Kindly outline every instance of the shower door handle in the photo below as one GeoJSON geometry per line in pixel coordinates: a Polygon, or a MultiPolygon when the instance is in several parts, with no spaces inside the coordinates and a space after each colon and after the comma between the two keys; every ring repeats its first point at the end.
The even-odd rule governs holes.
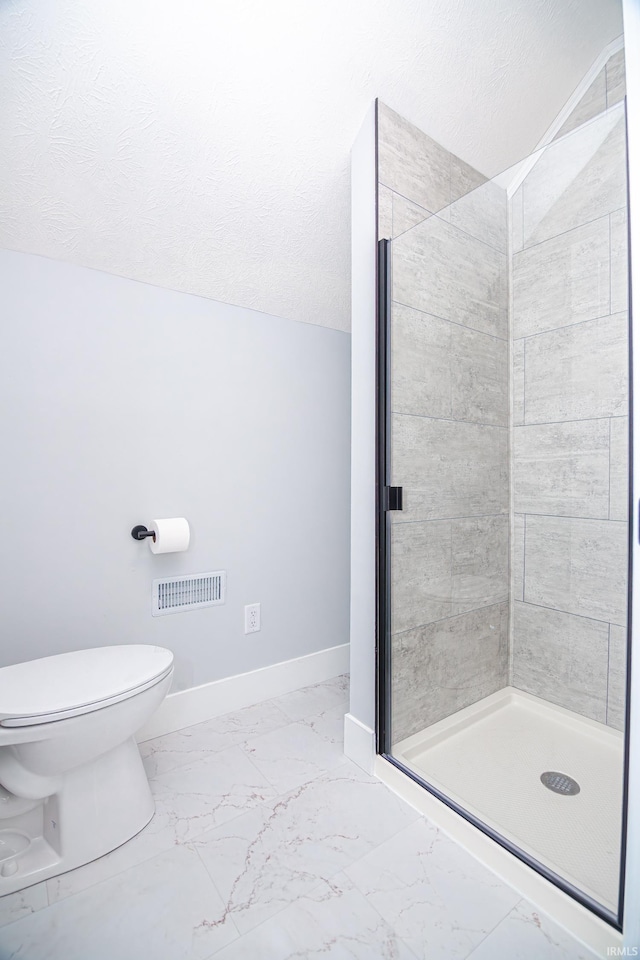
{"type": "Polygon", "coordinates": [[[403,488],[399,486],[389,486],[385,488],[385,510],[391,511],[392,510],[403,510],[403,488]]]}

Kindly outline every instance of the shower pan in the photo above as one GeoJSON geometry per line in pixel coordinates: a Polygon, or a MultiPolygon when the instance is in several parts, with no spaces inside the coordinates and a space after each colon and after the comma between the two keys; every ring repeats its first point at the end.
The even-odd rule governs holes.
{"type": "Polygon", "coordinates": [[[611,924],[620,928],[625,789],[626,668],[629,651],[629,333],[625,108],[619,81],[624,52],[610,58],[611,93],[603,109],[574,112],[549,144],[491,181],[379,102],[377,110],[378,192],[378,752],[457,812],[611,924]]]}

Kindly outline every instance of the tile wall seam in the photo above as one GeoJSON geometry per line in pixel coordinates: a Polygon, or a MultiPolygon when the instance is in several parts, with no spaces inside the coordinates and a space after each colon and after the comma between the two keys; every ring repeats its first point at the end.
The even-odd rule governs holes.
{"type": "MultiPolygon", "coordinates": [[[[403,194],[395,188],[390,186],[379,178],[378,184],[384,187],[392,193],[407,202],[419,207],[431,216],[437,216],[436,212],[430,210],[423,205],[403,194]]],[[[447,209],[444,207],[440,209],[447,209]]]]}
{"type": "MultiPolygon", "coordinates": [[[[515,384],[514,371],[513,306],[513,201],[507,197],[506,204],[507,226],[507,325],[508,351],[508,391],[507,395],[509,432],[508,437],[509,526],[508,614],[507,635],[507,684],[511,686],[514,672],[515,584],[515,491],[513,479],[514,423],[515,384]]],[[[520,221],[522,226],[524,209],[520,221]]]]}
{"type": "Polygon", "coordinates": [[[532,423],[520,423],[513,425],[518,428],[526,428],[534,426],[546,426],[567,424],[576,423],[583,423],[604,421],[621,420],[626,419],[627,414],[620,414],[618,415],[609,415],[593,417],[594,416],[567,420],[540,421],[536,421],[532,423]]]}
{"type": "Polygon", "coordinates": [[[497,514],[492,512],[487,514],[467,514],[458,516],[436,517],[430,517],[422,519],[408,520],[404,520],[398,519],[393,521],[393,525],[392,529],[398,526],[403,527],[418,523],[426,523],[451,522],[467,520],[488,519],[499,519],[503,520],[507,517],[507,513],[497,514]]]}
{"type": "Polygon", "coordinates": [[[612,315],[613,293],[612,289],[613,284],[612,241],[612,215],[610,211],[608,218],[608,224],[609,232],[608,237],[609,259],[609,315],[612,315]]]}
{"type": "Polygon", "coordinates": [[[408,413],[392,410],[391,412],[394,416],[403,417],[410,417],[419,420],[427,420],[435,422],[454,423],[464,423],[476,426],[486,427],[508,431],[509,427],[508,424],[500,423],[489,423],[482,421],[469,420],[457,418],[433,417],[420,414],[408,413]]]}
{"type": "Polygon", "coordinates": [[[609,620],[604,620],[573,611],[538,603],[528,600],[522,600],[524,601],[519,601],[529,606],[561,613],[565,615],[574,617],[609,626],[619,626],[624,628],[625,625],[609,620]]]}
{"type": "Polygon", "coordinates": [[[496,607],[501,607],[508,603],[508,594],[506,597],[486,603],[452,615],[428,621],[392,633],[392,637],[400,637],[419,629],[436,624],[443,623],[483,610],[487,610],[496,607]]]}
{"type": "Polygon", "coordinates": [[[610,672],[611,650],[611,623],[608,624],[608,637],[607,660],[607,677],[606,692],[605,715],[605,723],[609,725],[609,704],[610,682],[610,672]]]}
{"type": "MultiPolygon", "coordinates": [[[[527,516],[532,517],[538,517],[547,519],[576,520],[583,522],[603,523],[612,524],[626,524],[627,520],[611,520],[607,517],[584,517],[559,514],[549,514],[535,513],[531,511],[526,511],[527,516]]],[[[518,511],[522,513],[525,511],[518,511]]]]}
{"type": "Polygon", "coordinates": [[[552,242],[573,232],[581,230],[590,225],[609,218],[611,214],[623,208],[617,208],[613,211],[608,211],[590,220],[585,221],[557,234],[554,234],[544,239],[523,247],[523,250],[514,252],[514,259],[547,243],[552,242]]]}
{"type": "MultiPolygon", "coordinates": [[[[424,316],[438,320],[466,330],[469,330],[480,335],[501,343],[508,343],[509,337],[501,337],[496,334],[491,334],[477,328],[471,327],[458,321],[431,313],[420,308],[403,302],[393,298],[392,304],[417,312],[424,316]]],[[[521,340],[526,338],[517,338],[521,340]]]]}
{"type": "MultiPolygon", "coordinates": [[[[483,244],[494,252],[504,256],[506,251],[476,236],[458,225],[445,220],[436,213],[431,213],[424,220],[418,221],[410,227],[398,234],[393,236],[393,241],[403,237],[419,226],[431,219],[436,218],[439,222],[448,226],[458,231],[471,239],[483,244]]],[[[414,203],[414,201],[406,201],[410,203],[414,203]]],[[[414,205],[420,206],[418,203],[414,205]]],[[[464,199],[464,195],[463,197],[459,199],[464,199]]]]}
{"type": "Polygon", "coordinates": [[[611,520],[611,452],[612,424],[612,418],[609,418],[609,444],[608,448],[609,460],[609,469],[608,473],[609,485],[608,510],[608,519],[611,520]]]}
{"type": "Polygon", "coordinates": [[[530,340],[539,337],[580,326],[587,323],[592,323],[610,318],[624,315],[628,311],[622,310],[615,311],[606,313],[601,315],[580,320],[560,326],[514,338],[514,342],[530,340]]]}

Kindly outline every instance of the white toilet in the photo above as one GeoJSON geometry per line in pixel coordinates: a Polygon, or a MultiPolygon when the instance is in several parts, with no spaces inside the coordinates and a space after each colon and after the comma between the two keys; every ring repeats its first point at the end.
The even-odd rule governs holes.
{"type": "Polygon", "coordinates": [[[134,735],[161,703],[169,689],[173,670],[173,654],[164,648],[148,645],[120,645],[72,652],[0,668],[0,896],[14,892],[100,857],[137,834],[153,817],[154,803],[134,735]]]}

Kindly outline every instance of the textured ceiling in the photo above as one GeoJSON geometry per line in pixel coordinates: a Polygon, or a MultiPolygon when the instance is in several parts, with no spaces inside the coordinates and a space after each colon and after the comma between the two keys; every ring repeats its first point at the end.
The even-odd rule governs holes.
{"type": "Polygon", "coordinates": [[[156,0],[0,0],[0,245],[68,261],[288,317],[346,330],[349,326],[349,151],[370,102],[377,96],[459,156],[491,176],[530,152],[602,48],[622,32],[620,0],[321,0],[184,0],[179,4],[156,0]]]}

